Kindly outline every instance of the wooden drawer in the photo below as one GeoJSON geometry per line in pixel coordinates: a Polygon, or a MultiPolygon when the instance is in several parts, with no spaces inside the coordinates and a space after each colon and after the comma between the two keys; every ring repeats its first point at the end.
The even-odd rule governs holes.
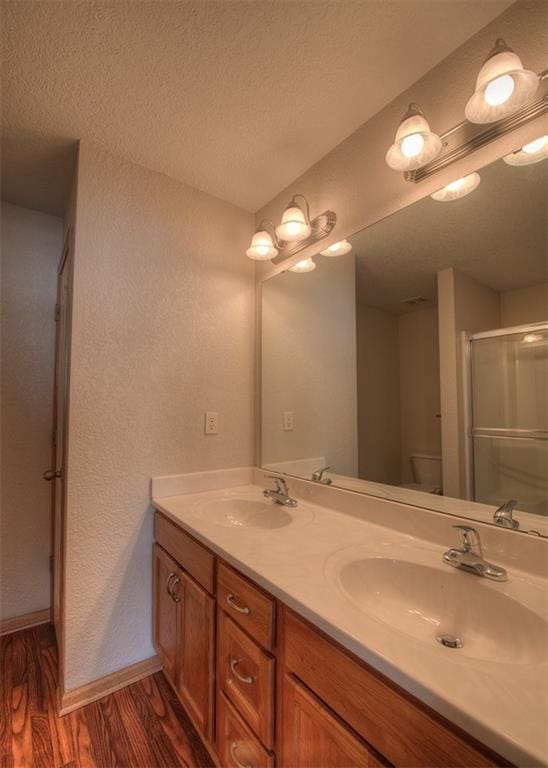
{"type": "Polygon", "coordinates": [[[156,542],[162,546],[190,575],[210,593],[214,594],[214,554],[156,510],[155,517],[155,525],[154,534],[156,542]]]}
{"type": "Polygon", "coordinates": [[[219,611],[218,674],[218,684],[254,732],[268,749],[273,748],[274,736],[274,682],[275,660],[265,652],[252,640],[223,612],[219,611]]]}
{"type": "Polygon", "coordinates": [[[463,734],[427,708],[364,664],[354,658],[290,611],[284,608],[282,618],[282,644],[286,667],[298,677],[333,710],[380,753],[394,765],[420,768],[442,766],[446,768],[476,768],[507,764],[485,750],[463,734]]]}
{"type": "Polygon", "coordinates": [[[274,768],[274,756],[263,747],[243,720],[229,703],[224,694],[220,693],[218,699],[217,749],[220,765],[226,768],[274,768]]]}
{"type": "Polygon", "coordinates": [[[350,765],[354,768],[379,768],[385,764],[378,760],[372,749],[347,728],[312,694],[290,677],[286,677],[283,686],[283,724],[282,751],[280,763],[285,768],[346,768],[350,765]]]}
{"type": "Polygon", "coordinates": [[[218,605],[265,648],[270,651],[273,647],[275,603],[273,599],[253,584],[230,568],[221,563],[218,570],[217,587],[217,597],[218,605]]]}

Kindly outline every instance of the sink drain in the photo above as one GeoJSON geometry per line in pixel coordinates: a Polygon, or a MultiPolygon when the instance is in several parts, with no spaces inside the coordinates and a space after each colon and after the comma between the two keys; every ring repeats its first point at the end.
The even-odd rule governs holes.
{"type": "Polygon", "coordinates": [[[449,634],[443,634],[436,636],[436,640],[445,647],[453,649],[459,649],[463,647],[462,641],[459,637],[449,634]]]}

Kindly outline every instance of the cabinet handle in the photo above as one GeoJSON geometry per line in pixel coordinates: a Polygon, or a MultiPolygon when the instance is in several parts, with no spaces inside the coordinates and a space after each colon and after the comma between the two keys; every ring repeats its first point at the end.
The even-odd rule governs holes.
{"type": "Polygon", "coordinates": [[[254,768],[253,764],[247,763],[241,763],[238,759],[236,755],[237,743],[233,741],[230,746],[230,755],[233,762],[238,768],[254,768]]]}
{"type": "Polygon", "coordinates": [[[166,590],[169,596],[172,597],[171,588],[171,583],[170,585],[171,580],[177,575],[173,572],[171,572],[168,577],[166,581],[166,590]]]}
{"type": "Polygon", "coordinates": [[[173,582],[171,589],[170,594],[175,603],[180,603],[181,601],[181,597],[179,594],[175,594],[174,591],[175,587],[179,584],[180,584],[180,578],[178,577],[177,576],[173,582]]]}
{"type": "Polygon", "coordinates": [[[227,595],[226,600],[229,605],[237,611],[244,614],[251,614],[251,609],[246,606],[242,606],[244,607],[238,605],[235,600],[235,596],[231,593],[227,595]]]}
{"type": "Polygon", "coordinates": [[[253,684],[255,681],[255,677],[251,676],[244,676],[238,673],[236,669],[237,665],[240,663],[239,660],[232,658],[230,661],[230,668],[234,676],[241,682],[247,684],[253,684]]]}

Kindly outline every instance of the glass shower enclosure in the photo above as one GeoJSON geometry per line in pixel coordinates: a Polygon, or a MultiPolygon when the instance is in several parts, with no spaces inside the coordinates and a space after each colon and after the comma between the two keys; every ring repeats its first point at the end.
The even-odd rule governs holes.
{"type": "Polygon", "coordinates": [[[518,508],[523,511],[548,516],[548,323],[543,323],[469,335],[470,393],[473,497],[476,501],[498,506],[511,498],[518,500],[518,508]]]}

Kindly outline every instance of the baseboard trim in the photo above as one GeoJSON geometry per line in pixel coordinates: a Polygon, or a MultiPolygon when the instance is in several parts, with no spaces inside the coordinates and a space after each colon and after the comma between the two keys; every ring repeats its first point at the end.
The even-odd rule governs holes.
{"type": "Polygon", "coordinates": [[[162,664],[160,658],[156,655],[135,664],[126,667],[92,682],[66,692],[62,692],[60,697],[59,716],[65,715],[88,704],[93,702],[161,670],[162,664]]]}
{"type": "Polygon", "coordinates": [[[42,624],[50,622],[51,612],[49,608],[40,610],[0,621],[0,636],[6,635],[18,631],[36,626],[42,624]]]}

